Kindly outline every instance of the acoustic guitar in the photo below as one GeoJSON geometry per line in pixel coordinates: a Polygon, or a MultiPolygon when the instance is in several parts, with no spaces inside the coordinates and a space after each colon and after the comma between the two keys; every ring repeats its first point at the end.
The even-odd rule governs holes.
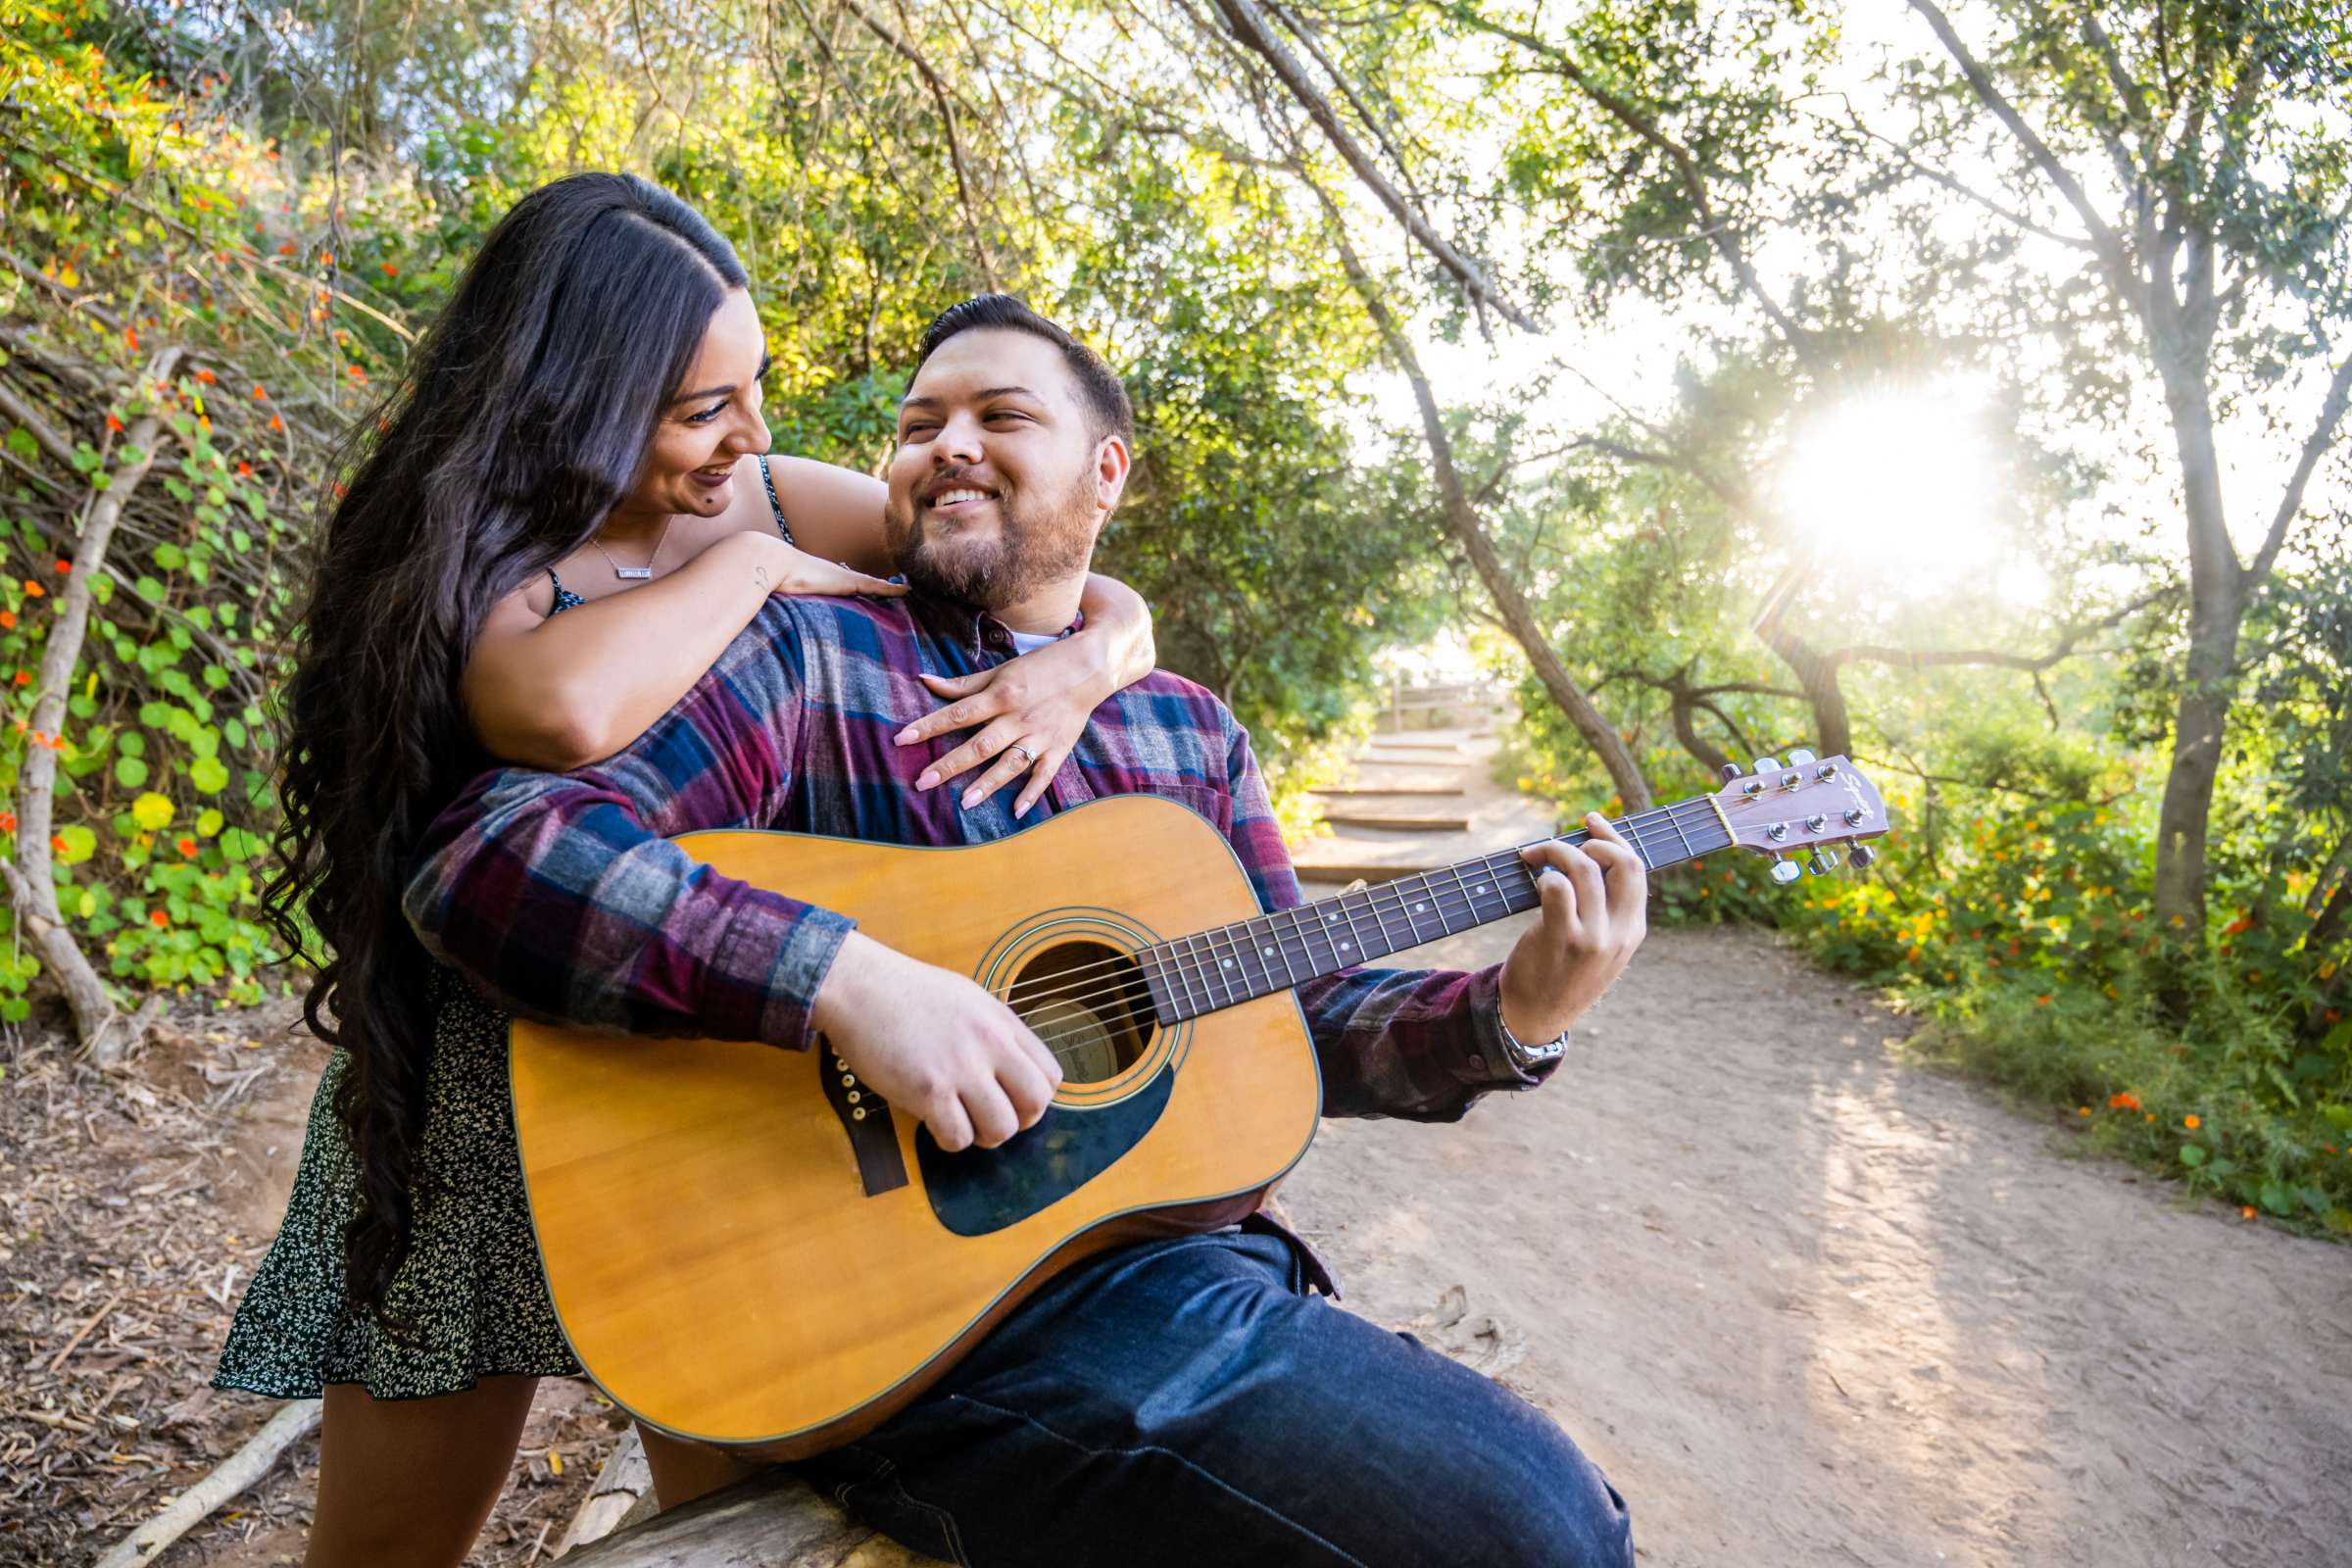
{"type": "MultiPolygon", "coordinates": [[[[1218,828],[1183,805],[1144,795],[1102,798],[982,846],[923,849],[756,830],[686,834],[678,844],[721,873],[854,916],[867,936],[973,979],[1004,999],[1064,1062],[1065,1080],[1040,1123],[997,1149],[949,1152],[866,1087],[822,1041],[806,1054],[742,1043],[626,1037],[515,1023],[510,1064],[520,1156],[553,1304],[578,1360],[612,1400],[658,1429],[761,1457],[797,1458],[857,1438],[916,1396],[1011,1307],[1068,1263],[1122,1241],[1229,1224],[1248,1213],[1307,1150],[1321,1107],[1318,1065],[1293,986],[1537,906],[1534,876],[1510,851],[1267,914],[1218,828]]],[[[1770,855],[1778,881],[1831,868],[1845,844],[1861,863],[1887,823],[1880,794],[1850,763],[1798,752],[1705,795],[1615,823],[1653,869],[1738,847],[1770,855]]]]}

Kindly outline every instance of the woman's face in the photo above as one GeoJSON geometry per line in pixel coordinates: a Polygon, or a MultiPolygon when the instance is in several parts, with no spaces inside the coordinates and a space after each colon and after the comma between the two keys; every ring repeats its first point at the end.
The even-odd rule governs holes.
{"type": "Polygon", "coordinates": [[[725,511],[732,499],[733,467],[741,457],[767,451],[771,436],[761,416],[760,377],[767,367],[763,333],[748,290],[730,289],[710,320],[691,369],[664,409],[635,484],[615,512],[651,518],[675,514],[713,516],[725,511]]]}

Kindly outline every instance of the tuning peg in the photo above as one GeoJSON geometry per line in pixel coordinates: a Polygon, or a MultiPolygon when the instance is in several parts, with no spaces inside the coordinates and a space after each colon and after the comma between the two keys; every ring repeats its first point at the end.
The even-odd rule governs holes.
{"type": "Polygon", "coordinates": [[[1856,869],[1867,869],[1877,858],[1877,852],[1871,845],[1859,844],[1853,847],[1849,856],[1850,862],[1856,869]]]}
{"type": "Polygon", "coordinates": [[[1751,770],[1754,774],[1759,775],[1780,771],[1781,764],[1776,758],[1765,757],[1756,760],[1751,770]]]}
{"type": "Polygon", "coordinates": [[[1721,766],[1721,776],[1724,782],[1728,783],[1736,781],[1742,776],[1740,766],[1735,762],[1728,761],[1721,766]]]}
{"type": "Polygon", "coordinates": [[[1790,752],[1788,760],[1789,767],[1801,767],[1815,760],[1817,755],[1808,749],[1800,748],[1790,752]]]}
{"type": "Polygon", "coordinates": [[[1804,873],[1796,862],[1775,856],[1769,874],[1774,881],[1783,885],[1795,881],[1804,873]]]}
{"type": "Polygon", "coordinates": [[[1824,875],[1840,865],[1840,858],[1837,852],[1825,847],[1816,850],[1810,858],[1807,867],[1816,875],[1824,875]]]}

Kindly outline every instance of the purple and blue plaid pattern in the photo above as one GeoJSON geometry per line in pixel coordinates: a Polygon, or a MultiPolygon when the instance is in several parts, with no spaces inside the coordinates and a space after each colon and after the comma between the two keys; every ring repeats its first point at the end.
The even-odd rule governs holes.
{"type": "MultiPolygon", "coordinates": [[[[633,1033],[750,1040],[805,1050],[810,1004],[852,920],[718,874],[691,860],[667,836],[702,829],[773,828],[932,848],[979,843],[1011,833],[1017,783],[965,810],[955,785],[917,794],[913,779],[956,739],[900,749],[891,737],[934,703],[916,674],[964,675],[1011,656],[1010,636],[993,618],[915,594],[903,599],[772,598],[707,675],[665,716],[614,759],[564,776],[513,767],[476,779],[428,830],[404,906],[424,945],[514,1014],[633,1033]]],[[[1536,1083],[1511,1067],[1499,1038],[1498,973],[1356,968],[1299,986],[1298,993],[1323,1067],[1326,1114],[1454,1120],[1483,1091],[1536,1083]]],[[[1208,691],[1176,675],[1155,672],[1102,704],[1030,819],[1108,794],[1157,793],[1192,807],[1223,829],[1268,911],[1303,902],[1242,726],[1208,691]]]]}

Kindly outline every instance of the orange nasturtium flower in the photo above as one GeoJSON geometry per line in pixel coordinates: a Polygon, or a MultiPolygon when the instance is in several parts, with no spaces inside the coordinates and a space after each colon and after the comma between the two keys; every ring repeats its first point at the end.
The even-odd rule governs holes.
{"type": "Polygon", "coordinates": [[[2110,1108],[2123,1108],[2137,1109],[2141,1108],[2140,1102],[2132,1093],[2126,1091],[2112,1095],[2108,1103],[2110,1108]]]}
{"type": "Polygon", "coordinates": [[[169,926],[169,914],[163,909],[159,908],[151,911],[149,915],[150,923],[160,929],[169,926]]]}
{"type": "Polygon", "coordinates": [[[72,566],[72,563],[64,559],[59,559],[54,562],[54,568],[60,575],[70,573],[72,566]]]}
{"type": "Polygon", "coordinates": [[[2078,1115],[2084,1117],[2088,1117],[2091,1113],[2091,1108],[2087,1105],[2082,1105],[2078,1107],[2078,1115]]]}
{"type": "Polygon", "coordinates": [[[201,384],[214,384],[218,381],[215,372],[208,368],[199,368],[195,373],[195,377],[201,384]]]}
{"type": "Polygon", "coordinates": [[[2201,1125],[2201,1118],[2194,1113],[2183,1116],[2182,1125],[2189,1130],[2197,1130],[2201,1125]]]}
{"type": "Polygon", "coordinates": [[[2256,1208],[2252,1205],[2242,1205],[2241,1210],[2241,1218],[2250,1220],[2256,1216],[2256,1208]]]}
{"type": "Polygon", "coordinates": [[[17,623],[17,616],[13,611],[0,610],[0,629],[13,629],[17,623]]]}

